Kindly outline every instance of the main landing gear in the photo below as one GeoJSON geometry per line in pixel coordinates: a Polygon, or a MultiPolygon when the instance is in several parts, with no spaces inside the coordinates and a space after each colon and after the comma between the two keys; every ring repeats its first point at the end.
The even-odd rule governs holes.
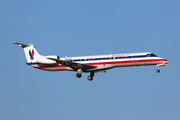
{"type": "Polygon", "coordinates": [[[77,78],[81,78],[82,76],[81,72],[80,75],[78,72],[76,75],[77,78]]]}
{"type": "Polygon", "coordinates": [[[81,78],[82,76],[81,72],[82,74],[83,70],[83,68],[82,70],[81,68],[77,70],[78,73],[76,75],[77,78],[81,78]]]}
{"type": "MultiPolygon", "coordinates": [[[[78,69],[77,71],[78,73],[76,75],[77,78],[81,78],[82,76],[82,74],[80,74],[84,71],[82,69],[78,69]]],[[[95,72],[91,72],[90,75],[89,77],[88,75],[88,80],[91,81],[92,81],[95,74],[93,73],[95,72]]]]}

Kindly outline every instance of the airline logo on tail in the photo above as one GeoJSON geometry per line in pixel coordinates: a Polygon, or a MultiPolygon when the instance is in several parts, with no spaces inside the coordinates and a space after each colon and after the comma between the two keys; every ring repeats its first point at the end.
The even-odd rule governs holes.
{"type": "Polygon", "coordinates": [[[34,58],[34,52],[33,48],[31,52],[31,50],[29,50],[30,60],[33,60],[34,58]]]}

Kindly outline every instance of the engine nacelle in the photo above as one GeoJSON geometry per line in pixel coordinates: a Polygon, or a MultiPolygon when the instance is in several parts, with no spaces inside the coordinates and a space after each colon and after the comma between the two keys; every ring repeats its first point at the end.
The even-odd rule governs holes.
{"type": "Polygon", "coordinates": [[[58,59],[60,57],[58,56],[42,56],[44,57],[37,58],[36,61],[37,63],[44,64],[57,64],[57,62],[53,60],[47,59],[49,58],[58,59]]]}

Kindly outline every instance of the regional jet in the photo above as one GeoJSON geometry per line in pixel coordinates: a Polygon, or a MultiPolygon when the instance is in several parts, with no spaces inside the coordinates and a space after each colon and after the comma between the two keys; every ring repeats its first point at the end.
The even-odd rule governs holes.
{"type": "Polygon", "coordinates": [[[157,68],[156,72],[159,73],[160,72],[159,67],[164,66],[166,66],[169,62],[169,61],[163,58],[159,57],[154,54],[150,52],[135,53],[121,54],[100,55],[92,56],[69,57],[60,58],[59,56],[55,55],[47,56],[43,56],[38,53],[35,48],[32,44],[28,44],[16,43],[12,42],[12,44],[16,44],[21,47],[23,48],[27,61],[27,65],[28,65],[35,68],[47,71],[73,71],[77,72],[76,77],[81,78],[83,72],[88,73],[90,73],[90,76],[88,76],[88,80],[92,81],[95,74],[95,73],[100,72],[105,72],[110,69],[118,67],[122,67],[139,66],[144,66],[155,65],[158,67],[157,68]]]}

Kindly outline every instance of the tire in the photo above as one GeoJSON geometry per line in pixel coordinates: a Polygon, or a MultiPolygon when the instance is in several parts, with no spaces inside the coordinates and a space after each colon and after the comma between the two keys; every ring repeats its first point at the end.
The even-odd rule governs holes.
{"type": "Polygon", "coordinates": [[[76,76],[77,78],[81,78],[83,76],[81,74],[77,73],[76,76]]]}
{"type": "Polygon", "coordinates": [[[89,76],[88,75],[88,80],[91,81],[93,80],[93,77],[89,76]]]}
{"type": "Polygon", "coordinates": [[[161,71],[158,69],[155,71],[158,73],[161,71]]]}

